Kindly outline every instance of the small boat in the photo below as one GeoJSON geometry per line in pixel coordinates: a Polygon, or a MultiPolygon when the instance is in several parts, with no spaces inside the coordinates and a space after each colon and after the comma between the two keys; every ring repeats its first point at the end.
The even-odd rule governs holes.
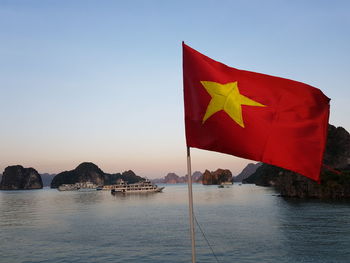
{"type": "Polygon", "coordinates": [[[231,182],[223,182],[217,187],[220,188],[228,188],[234,184],[231,182]]]}

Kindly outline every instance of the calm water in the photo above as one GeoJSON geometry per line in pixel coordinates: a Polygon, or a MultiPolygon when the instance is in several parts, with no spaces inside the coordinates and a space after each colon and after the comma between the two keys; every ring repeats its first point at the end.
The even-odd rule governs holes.
{"type": "MultiPolygon", "coordinates": [[[[115,196],[106,191],[84,192],[60,192],[50,189],[27,191],[0,191],[0,262],[133,262],[190,262],[191,256],[188,222],[187,191],[186,185],[167,186],[162,194],[115,196]]],[[[214,186],[194,185],[195,211],[197,217],[216,253],[220,262],[321,262],[350,262],[350,204],[313,201],[298,201],[286,200],[276,196],[272,189],[246,185],[220,189],[214,186]]],[[[197,254],[198,262],[216,262],[197,228],[197,254]]]]}

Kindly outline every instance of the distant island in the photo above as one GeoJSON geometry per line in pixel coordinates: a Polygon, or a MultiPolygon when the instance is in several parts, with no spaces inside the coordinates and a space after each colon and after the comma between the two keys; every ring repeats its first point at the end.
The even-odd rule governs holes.
{"type": "MultiPolygon", "coordinates": [[[[218,184],[233,181],[254,184],[261,186],[274,187],[280,192],[281,196],[303,198],[310,198],[333,199],[350,198],[350,134],[344,128],[329,125],[326,149],[324,156],[323,165],[320,184],[293,172],[271,165],[259,163],[253,163],[249,164],[243,169],[241,173],[234,178],[229,170],[219,169],[211,172],[207,170],[203,173],[197,171],[192,174],[192,179],[194,183],[201,183],[205,185],[218,184]]],[[[89,182],[99,185],[109,185],[116,184],[121,179],[129,183],[135,183],[146,179],[137,175],[131,170],[120,173],[109,174],[104,172],[96,165],[90,162],[85,162],[80,164],[73,170],[62,172],[56,175],[44,174],[40,175],[34,168],[25,168],[20,165],[10,166],[6,167],[1,177],[0,190],[42,189],[44,185],[50,184],[51,188],[57,188],[63,184],[71,184],[89,182]]],[[[169,184],[184,183],[188,182],[186,176],[179,176],[174,173],[169,173],[163,178],[151,180],[155,183],[165,183],[169,184]]]]}
{"type": "MultiPolygon", "coordinates": [[[[183,183],[187,183],[187,175],[181,177],[175,173],[171,172],[172,173],[168,173],[165,177],[161,178],[154,179],[150,180],[154,183],[174,184],[183,183]]],[[[201,183],[202,181],[202,173],[198,171],[197,171],[192,174],[192,182],[195,183],[201,183]]]]}
{"type": "Polygon", "coordinates": [[[51,183],[51,188],[57,188],[63,184],[73,184],[77,183],[90,182],[94,184],[102,186],[103,185],[107,185],[116,184],[119,179],[121,179],[129,183],[135,183],[146,179],[138,176],[131,170],[123,172],[122,174],[118,173],[112,174],[104,173],[98,166],[93,163],[89,162],[84,162],[79,165],[73,170],[61,172],[54,177],[51,183]]]}
{"type": "MultiPolygon", "coordinates": [[[[24,168],[19,165],[6,167],[0,185],[0,190],[19,190],[40,189],[44,186],[49,186],[52,188],[57,188],[64,184],[72,184],[89,182],[99,186],[116,184],[120,179],[131,184],[146,180],[145,178],[138,176],[131,170],[125,171],[122,173],[109,174],[104,172],[96,165],[90,162],[83,162],[76,167],[75,169],[58,173],[57,175],[53,174],[44,174],[40,175],[34,168],[24,168]]],[[[222,169],[218,169],[215,171],[211,172],[207,170],[202,174],[201,172],[197,171],[192,174],[192,179],[193,183],[201,183],[205,185],[218,184],[225,182],[232,182],[232,173],[228,170],[222,169]]],[[[168,184],[187,183],[187,176],[179,176],[174,173],[169,173],[163,178],[150,180],[154,183],[163,183],[168,184]]]]}
{"type": "Polygon", "coordinates": [[[42,180],[40,174],[33,168],[25,168],[20,165],[16,165],[12,166],[8,166],[4,171],[1,179],[0,186],[0,190],[22,190],[39,189],[43,188],[42,180]]]}
{"type": "Polygon", "coordinates": [[[209,172],[211,171],[207,170],[203,173],[202,180],[202,184],[205,185],[219,185],[223,183],[233,183],[233,180],[231,171],[227,169],[218,169],[215,171],[209,172]]]}
{"type": "Polygon", "coordinates": [[[105,173],[96,165],[90,162],[84,162],[77,166],[74,170],[62,172],[56,175],[44,174],[42,176],[33,168],[25,168],[19,165],[10,166],[6,167],[1,178],[0,186],[0,190],[19,190],[42,189],[44,185],[43,180],[46,184],[50,183],[51,188],[57,188],[63,184],[70,184],[90,182],[99,185],[108,185],[115,184],[120,179],[129,183],[135,183],[146,179],[138,176],[131,170],[120,173],[111,174],[105,173]]]}
{"type": "MultiPolygon", "coordinates": [[[[232,174],[230,170],[224,169],[218,169],[215,171],[210,172],[209,170],[205,170],[203,174],[199,171],[194,172],[192,175],[192,182],[195,183],[201,183],[204,185],[218,185],[225,182],[233,182],[232,174]]],[[[174,173],[169,173],[163,178],[156,179],[150,180],[154,183],[176,184],[181,183],[187,183],[187,175],[183,176],[180,177],[180,176],[174,173]]]]}
{"type": "MultiPolygon", "coordinates": [[[[121,179],[126,182],[131,183],[135,183],[146,179],[138,176],[131,170],[120,173],[109,174],[104,172],[96,165],[90,162],[83,162],[74,169],[73,170],[61,172],[57,174],[50,174],[46,173],[39,175],[35,169],[30,173],[35,171],[37,183],[23,183],[23,174],[26,174],[26,169],[34,169],[32,168],[22,168],[25,170],[15,169],[22,166],[10,166],[5,169],[5,171],[12,171],[2,180],[0,179],[3,185],[1,189],[11,190],[28,189],[39,189],[46,186],[50,186],[52,188],[57,188],[63,184],[70,184],[90,182],[96,185],[112,185],[117,183],[117,181],[121,179]]],[[[214,171],[205,170],[204,173],[197,171],[192,174],[192,183],[201,183],[205,185],[218,185],[225,182],[233,182],[234,180],[231,171],[224,169],[218,169],[214,171]]],[[[167,174],[164,178],[152,179],[153,183],[175,184],[182,183],[187,183],[187,175],[183,176],[180,176],[173,172],[167,174]]],[[[240,179],[241,178],[245,178],[252,174],[261,164],[249,164],[236,178],[240,179]]]]}
{"type": "Polygon", "coordinates": [[[237,182],[241,182],[243,181],[252,175],[262,164],[261,162],[257,163],[249,163],[239,174],[234,177],[234,181],[237,182]]]}

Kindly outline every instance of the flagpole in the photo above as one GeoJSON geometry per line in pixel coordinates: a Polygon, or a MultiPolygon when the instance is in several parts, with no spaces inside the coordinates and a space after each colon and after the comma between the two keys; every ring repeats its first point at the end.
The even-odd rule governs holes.
{"type": "Polygon", "coordinates": [[[191,161],[190,152],[190,147],[187,147],[187,168],[188,186],[189,206],[189,210],[190,230],[191,235],[192,253],[192,263],[195,263],[196,261],[195,242],[195,235],[194,222],[193,203],[192,183],[191,161]]]}

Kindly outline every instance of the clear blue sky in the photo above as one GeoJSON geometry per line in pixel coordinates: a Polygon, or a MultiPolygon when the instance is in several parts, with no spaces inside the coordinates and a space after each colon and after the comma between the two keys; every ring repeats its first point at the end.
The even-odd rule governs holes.
{"type": "MultiPolygon", "coordinates": [[[[36,168],[40,172],[54,173],[72,169],[83,161],[91,161],[107,172],[115,172],[132,169],[141,176],[160,177],[171,171],[184,175],[186,168],[182,88],[182,63],[181,44],[182,40],[202,53],[233,67],[284,77],[304,82],[319,88],[332,99],[330,123],[350,130],[349,84],[350,68],[350,1],[125,1],[0,1],[0,174],[7,165],[20,164],[36,168]]],[[[197,150],[192,150],[193,170],[228,168],[235,174],[239,172],[249,161],[222,154],[197,150]]]]}

